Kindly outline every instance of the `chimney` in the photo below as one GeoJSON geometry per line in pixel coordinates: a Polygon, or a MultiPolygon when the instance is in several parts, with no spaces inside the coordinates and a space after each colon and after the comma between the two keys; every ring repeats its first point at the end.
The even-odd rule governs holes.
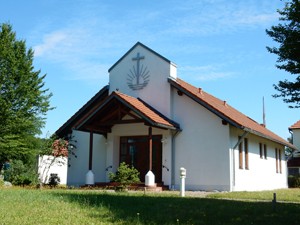
{"type": "Polygon", "coordinates": [[[202,88],[198,88],[198,91],[202,96],[203,94],[202,88]]]}

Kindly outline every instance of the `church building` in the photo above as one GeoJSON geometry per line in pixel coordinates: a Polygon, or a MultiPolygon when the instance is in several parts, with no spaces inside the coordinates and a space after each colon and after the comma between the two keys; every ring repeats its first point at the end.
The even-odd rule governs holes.
{"type": "Polygon", "coordinates": [[[140,172],[140,180],[150,187],[160,183],[166,185],[171,189],[179,189],[180,183],[180,168],[186,168],[186,190],[201,190],[238,191],[267,190],[287,187],[287,168],[284,152],[285,146],[295,149],[293,145],[258,123],[232,107],[228,103],[217,98],[201,89],[186,82],[178,77],[176,65],[168,59],[138,41],[134,46],[125,53],[109,70],[109,84],[105,86],[55,132],[60,137],[71,137],[76,143],[76,157],[70,156],[67,178],[67,184],[72,186],[91,185],[105,182],[109,182],[108,175],[110,171],[115,172],[122,161],[134,167],[140,172]]]}

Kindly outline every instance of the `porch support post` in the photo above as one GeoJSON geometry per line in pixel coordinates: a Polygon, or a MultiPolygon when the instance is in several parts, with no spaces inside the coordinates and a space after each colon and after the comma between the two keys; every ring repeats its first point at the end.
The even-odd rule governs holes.
{"type": "Polygon", "coordinates": [[[152,140],[153,142],[152,137],[152,127],[150,126],[148,131],[149,147],[149,170],[145,177],[145,186],[148,187],[155,187],[156,183],[155,185],[155,176],[152,171],[152,151],[153,145],[152,140]]]}
{"type": "Polygon", "coordinates": [[[92,166],[93,154],[93,131],[90,131],[89,146],[89,168],[88,166],[89,170],[92,170],[92,166]]]}
{"type": "Polygon", "coordinates": [[[152,127],[149,127],[149,134],[148,132],[149,138],[149,171],[152,171],[152,149],[153,145],[152,136],[152,127]]]}
{"type": "Polygon", "coordinates": [[[95,184],[94,179],[94,175],[92,171],[92,167],[93,153],[93,131],[90,131],[89,144],[89,158],[88,173],[86,175],[86,185],[93,185],[95,184]]]}

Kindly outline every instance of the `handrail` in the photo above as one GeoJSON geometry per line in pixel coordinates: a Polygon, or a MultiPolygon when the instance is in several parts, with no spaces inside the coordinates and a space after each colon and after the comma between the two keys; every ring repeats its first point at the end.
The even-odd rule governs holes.
{"type": "Polygon", "coordinates": [[[165,168],[168,172],[169,170],[169,168],[164,165],[162,165],[162,168],[165,168]]]}
{"type": "Polygon", "coordinates": [[[105,170],[106,171],[108,171],[110,167],[111,169],[112,167],[112,165],[108,166],[105,170]]]}

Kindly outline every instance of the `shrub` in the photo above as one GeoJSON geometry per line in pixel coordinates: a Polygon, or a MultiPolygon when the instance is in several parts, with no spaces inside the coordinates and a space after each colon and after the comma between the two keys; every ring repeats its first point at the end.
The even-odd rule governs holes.
{"type": "Polygon", "coordinates": [[[56,174],[51,173],[49,179],[48,185],[52,188],[53,187],[55,187],[60,184],[60,179],[58,175],[56,174]]]}
{"type": "Polygon", "coordinates": [[[20,185],[24,186],[25,185],[36,184],[37,182],[37,173],[35,169],[35,165],[26,165],[20,160],[15,160],[11,162],[10,167],[10,168],[4,171],[4,174],[5,180],[10,182],[14,185],[20,185]]]}
{"type": "Polygon", "coordinates": [[[289,176],[288,179],[288,187],[291,188],[300,188],[300,175],[295,175],[297,176],[289,176]]]}
{"type": "Polygon", "coordinates": [[[119,167],[116,173],[109,172],[109,178],[111,182],[114,182],[119,183],[118,189],[116,190],[120,190],[122,191],[126,190],[129,185],[132,184],[138,183],[140,182],[139,175],[139,171],[133,167],[131,167],[124,162],[122,162],[119,167]]]}

